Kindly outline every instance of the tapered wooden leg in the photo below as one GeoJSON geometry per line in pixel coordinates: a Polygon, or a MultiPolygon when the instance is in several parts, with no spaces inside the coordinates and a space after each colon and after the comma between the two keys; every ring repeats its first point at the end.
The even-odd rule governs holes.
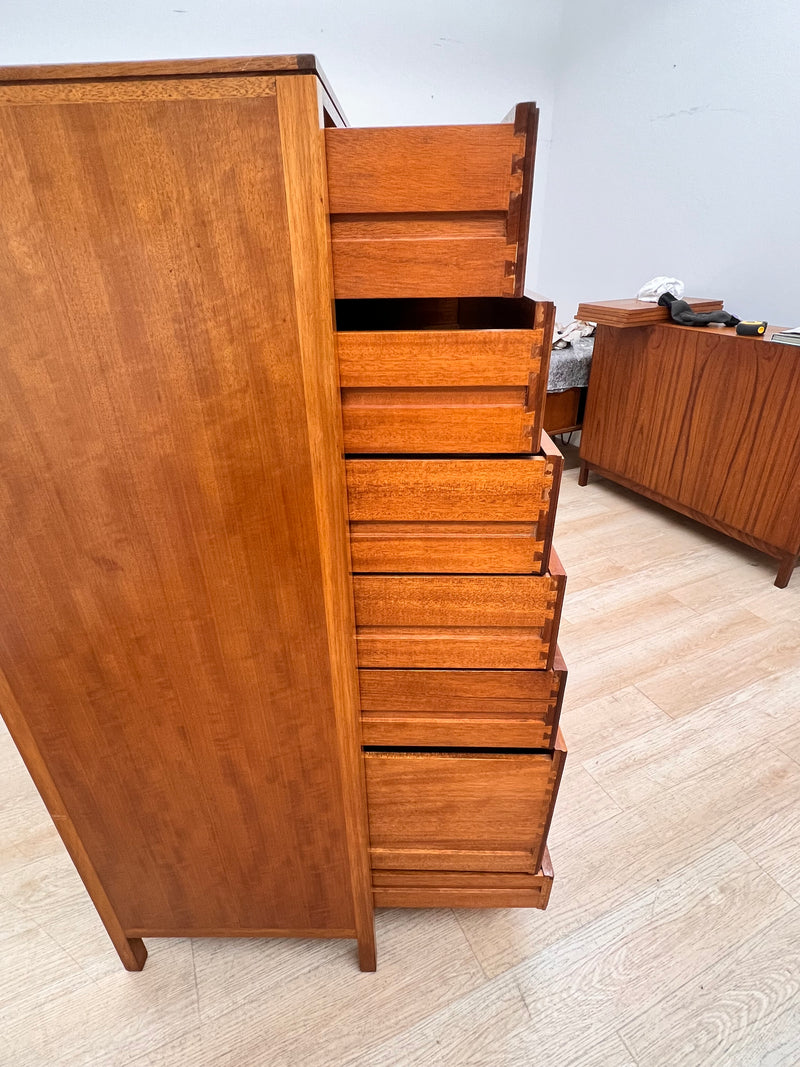
{"type": "Polygon", "coordinates": [[[148,953],[141,938],[128,938],[108,898],[81,839],[63,802],[24,715],[8,684],[5,674],[0,671],[0,709],[10,733],[25,763],[50,814],[56,828],[93,902],[101,920],[125,968],[131,971],[142,971],[148,953]]]}
{"type": "Polygon", "coordinates": [[[586,486],[588,482],[589,469],[587,465],[584,461],[581,461],[579,470],[578,481],[578,486],[586,486]]]}
{"type": "Polygon", "coordinates": [[[788,584],[799,557],[796,555],[782,557],[779,566],[775,582],[775,586],[779,588],[785,588],[788,584]]]}
{"type": "Polygon", "coordinates": [[[376,951],[376,946],[374,926],[371,926],[370,930],[366,931],[358,940],[358,949],[359,967],[362,972],[375,972],[377,968],[376,951]]]}
{"type": "Polygon", "coordinates": [[[118,940],[111,938],[125,969],[129,971],[142,971],[148,955],[144,942],[139,938],[125,938],[118,940]]]}

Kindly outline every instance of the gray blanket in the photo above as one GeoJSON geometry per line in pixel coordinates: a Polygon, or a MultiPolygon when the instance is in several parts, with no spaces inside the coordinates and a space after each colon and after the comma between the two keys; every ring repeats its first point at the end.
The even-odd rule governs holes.
{"type": "Polygon", "coordinates": [[[588,385],[594,338],[577,338],[570,347],[552,350],[548,382],[548,392],[561,392],[569,389],[588,385]]]}

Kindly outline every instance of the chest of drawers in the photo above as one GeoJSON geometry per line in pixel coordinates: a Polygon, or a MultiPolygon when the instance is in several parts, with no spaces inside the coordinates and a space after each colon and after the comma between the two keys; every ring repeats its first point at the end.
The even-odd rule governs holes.
{"type": "Polygon", "coordinates": [[[557,726],[566,674],[556,643],[565,577],[551,542],[562,460],[541,429],[554,308],[522,293],[537,114],[529,103],[498,125],[374,130],[348,129],[312,56],[67,66],[0,70],[0,129],[3,147],[0,288],[7,356],[0,367],[0,462],[6,499],[0,520],[0,709],[126,968],[142,969],[145,939],[164,936],[336,937],[357,939],[362,969],[375,967],[373,906],[546,906],[553,877],[545,842],[566,751],[557,726]]]}

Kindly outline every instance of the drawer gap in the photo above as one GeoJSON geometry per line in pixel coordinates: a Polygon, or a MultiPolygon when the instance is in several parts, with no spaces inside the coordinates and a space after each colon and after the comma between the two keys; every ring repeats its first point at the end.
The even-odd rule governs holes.
{"type": "MultiPolygon", "coordinates": [[[[370,571],[352,570],[351,575],[359,577],[371,577],[377,574],[385,578],[398,577],[439,577],[444,572],[438,571],[394,571],[382,570],[378,572],[370,571]]],[[[490,578],[494,579],[500,576],[497,572],[485,571],[454,571],[448,570],[446,573],[448,577],[490,578]]],[[[522,577],[520,578],[543,577],[542,575],[532,575],[530,571],[508,571],[504,570],[501,576],[505,578],[522,577]]],[[[428,627],[418,625],[417,629],[440,629],[440,625],[433,625],[428,627]]],[[[484,629],[480,627],[463,627],[453,626],[448,629],[484,629]]],[[[527,629],[527,627],[517,627],[513,629],[527,629]]]]}
{"type": "Polygon", "coordinates": [[[448,239],[458,236],[465,236],[477,239],[484,237],[507,237],[507,215],[501,211],[471,212],[431,212],[336,214],[330,216],[332,240],[349,241],[399,240],[422,238],[434,240],[438,237],[448,239]]]}
{"type": "Polygon", "coordinates": [[[543,749],[519,748],[492,748],[482,747],[478,749],[465,747],[429,746],[362,746],[362,751],[366,753],[416,754],[447,755],[462,755],[471,758],[477,758],[501,755],[552,755],[551,750],[543,749]]]}
{"type": "Polygon", "coordinates": [[[457,330],[530,329],[533,325],[535,303],[527,298],[518,299],[501,297],[451,298],[428,298],[341,299],[335,300],[337,330],[345,332],[444,330],[457,330]]]}
{"type": "Polygon", "coordinates": [[[448,460],[454,459],[463,460],[536,460],[541,458],[540,453],[525,452],[521,453],[466,453],[462,452],[450,453],[433,452],[429,453],[418,452],[410,453],[395,452],[387,453],[361,452],[351,453],[347,452],[344,460],[352,459],[357,460],[399,461],[448,460]]]}
{"type": "Polygon", "coordinates": [[[362,668],[362,670],[367,670],[376,672],[383,671],[404,671],[402,670],[415,671],[424,670],[426,674],[434,674],[438,673],[445,674],[462,671],[466,673],[473,672],[478,669],[483,673],[491,673],[500,676],[504,674],[519,673],[520,668],[476,668],[471,666],[467,667],[440,668],[438,667],[429,668],[401,667],[378,667],[362,668]]]}

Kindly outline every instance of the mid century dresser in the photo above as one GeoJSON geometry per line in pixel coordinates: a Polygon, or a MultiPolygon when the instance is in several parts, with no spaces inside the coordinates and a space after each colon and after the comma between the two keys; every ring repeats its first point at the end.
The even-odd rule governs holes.
{"type": "Polygon", "coordinates": [[[553,318],[552,303],[522,294],[538,110],[527,103],[497,126],[349,129],[312,56],[3,69],[0,73],[0,305],[3,319],[0,376],[0,703],[4,718],[125,967],[140,970],[147,956],[142,938],[165,936],[355,937],[362,969],[375,969],[373,907],[546,907],[553,876],[545,843],[566,752],[557,724],[566,674],[556,643],[565,576],[551,543],[562,458],[541,430],[553,318]]]}

